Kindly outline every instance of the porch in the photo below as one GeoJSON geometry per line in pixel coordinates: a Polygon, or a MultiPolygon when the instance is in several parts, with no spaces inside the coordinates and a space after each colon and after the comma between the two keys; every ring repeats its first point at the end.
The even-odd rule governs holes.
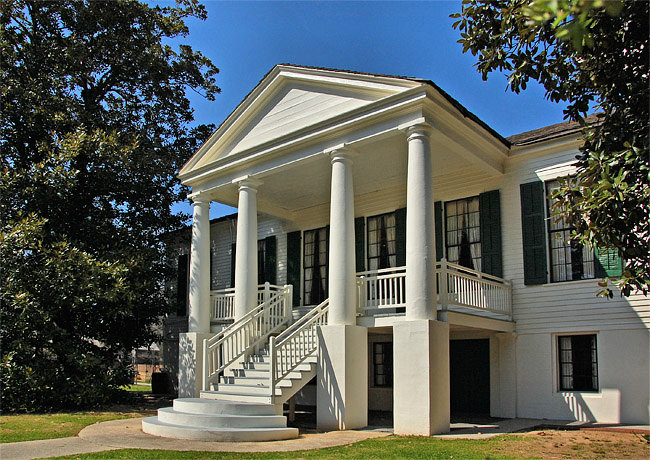
{"type": "MultiPolygon", "coordinates": [[[[467,316],[474,316],[474,321],[493,320],[486,328],[499,331],[509,331],[513,330],[512,315],[512,290],[511,281],[449,262],[443,258],[436,266],[437,316],[439,320],[448,321],[453,324],[465,324],[470,320],[467,316]]],[[[366,327],[383,326],[396,319],[405,316],[406,300],[406,266],[392,268],[366,271],[355,273],[357,325],[366,327]]],[[[210,319],[213,324],[228,324],[234,322],[235,288],[228,288],[210,291],[210,319]]],[[[272,294],[284,288],[267,282],[258,286],[258,304],[267,301],[272,294]]],[[[293,305],[296,310],[295,319],[308,310],[309,306],[303,307],[293,305]]]]}

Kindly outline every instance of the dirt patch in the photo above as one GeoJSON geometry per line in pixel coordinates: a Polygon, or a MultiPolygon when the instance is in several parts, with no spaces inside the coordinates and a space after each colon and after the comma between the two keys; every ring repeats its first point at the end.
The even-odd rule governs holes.
{"type": "Polygon", "coordinates": [[[517,433],[498,439],[499,445],[493,453],[497,455],[524,457],[537,457],[545,459],[572,459],[576,458],[595,459],[642,459],[647,460],[650,456],[650,443],[647,438],[640,434],[619,432],[588,430],[544,430],[522,433],[517,433]]]}

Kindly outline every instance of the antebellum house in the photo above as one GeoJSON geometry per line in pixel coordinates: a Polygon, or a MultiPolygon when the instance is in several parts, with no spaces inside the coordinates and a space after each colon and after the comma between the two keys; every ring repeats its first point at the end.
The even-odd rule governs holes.
{"type": "Polygon", "coordinates": [[[366,427],[368,410],[392,410],[395,433],[425,435],[449,431],[450,413],[483,413],[505,418],[520,417],[649,424],[650,362],[650,301],[644,296],[596,298],[597,278],[620,275],[621,263],[614,254],[566,243],[571,230],[564,221],[549,217],[550,194],[558,178],[572,173],[581,138],[578,126],[565,122],[505,139],[430,81],[281,64],[272,69],[180,171],[180,180],[191,187],[194,208],[190,255],[180,255],[182,306],[188,298],[188,332],[179,335],[179,400],[142,424],[145,431],[158,435],[196,439],[261,440],[294,437],[298,430],[287,428],[281,405],[296,396],[315,405],[319,430],[352,429],[366,427]],[[209,207],[211,200],[238,207],[238,214],[210,221],[209,207]]]}

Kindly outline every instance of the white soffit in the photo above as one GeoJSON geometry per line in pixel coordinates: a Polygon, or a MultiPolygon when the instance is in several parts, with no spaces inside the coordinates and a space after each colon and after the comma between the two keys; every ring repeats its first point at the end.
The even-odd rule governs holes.
{"type": "Polygon", "coordinates": [[[421,85],[422,83],[402,78],[378,76],[348,72],[278,65],[269,73],[224,122],[178,173],[181,179],[214,162],[227,161],[228,157],[233,156],[280,138],[305,129],[311,126],[346,113],[387,97],[421,85]]]}

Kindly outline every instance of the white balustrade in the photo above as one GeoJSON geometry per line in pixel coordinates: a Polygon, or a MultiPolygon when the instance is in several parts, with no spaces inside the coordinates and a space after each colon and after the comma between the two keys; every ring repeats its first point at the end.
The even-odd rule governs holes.
{"type": "MultiPolygon", "coordinates": [[[[464,267],[453,263],[449,263],[444,259],[436,265],[436,278],[438,289],[438,302],[443,313],[447,311],[449,306],[457,306],[506,315],[512,317],[512,290],[511,283],[504,279],[464,267]]],[[[359,312],[363,314],[369,314],[380,312],[384,309],[393,309],[406,306],[405,292],[406,278],[405,266],[387,269],[357,273],[357,299],[359,312]]]]}
{"type": "MultiPolygon", "coordinates": [[[[210,320],[214,321],[225,321],[234,319],[234,306],[235,288],[225,288],[227,289],[212,290],[210,294],[211,312],[210,320]]],[[[283,289],[283,286],[273,285],[267,282],[267,283],[258,285],[258,305],[269,299],[273,292],[277,292],[283,289]]]]}
{"type": "Polygon", "coordinates": [[[329,298],[314,308],[295,323],[276,337],[271,336],[269,340],[270,371],[269,386],[272,400],[275,395],[274,389],[278,383],[297,367],[316,350],[318,343],[318,327],[327,324],[329,311],[329,298]]]}
{"type": "MultiPolygon", "coordinates": [[[[293,286],[287,285],[280,289],[267,289],[268,299],[239,320],[211,338],[203,341],[203,390],[207,390],[212,382],[216,381],[221,373],[230,365],[238,359],[259,349],[271,334],[278,332],[291,320],[293,286]]],[[[279,288],[279,286],[270,286],[274,288],[279,288]]]]}

